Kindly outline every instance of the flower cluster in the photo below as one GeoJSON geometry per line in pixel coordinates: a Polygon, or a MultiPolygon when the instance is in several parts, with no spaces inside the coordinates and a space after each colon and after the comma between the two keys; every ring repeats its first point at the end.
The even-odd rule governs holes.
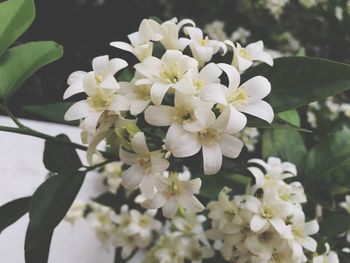
{"type": "Polygon", "coordinates": [[[218,201],[213,201],[208,204],[209,216],[212,221],[212,229],[206,233],[209,238],[220,241],[221,253],[226,260],[233,262],[287,262],[304,262],[308,261],[304,251],[316,252],[317,242],[310,236],[318,232],[319,227],[316,220],[306,222],[305,215],[300,204],[307,202],[302,185],[298,182],[286,183],[285,179],[296,176],[296,167],[292,164],[271,156],[266,163],[259,159],[253,159],[248,162],[254,166],[248,168],[255,178],[255,184],[248,187],[246,195],[236,195],[232,199],[229,195],[231,189],[225,188],[220,192],[218,201]]]}
{"type": "Polygon", "coordinates": [[[140,188],[141,192],[147,199],[143,204],[147,208],[163,208],[164,216],[174,216],[178,207],[184,207],[191,211],[197,212],[204,208],[192,194],[198,193],[201,183],[200,178],[185,182],[179,179],[178,173],[168,170],[172,158],[188,158],[201,152],[205,174],[215,174],[221,169],[223,157],[237,158],[245,144],[236,136],[247,126],[247,114],[255,116],[271,123],[274,116],[271,106],[263,100],[270,92],[271,86],[266,77],[256,76],[241,84],[240,73],[252,66],[257,61],[273,65],[272,57],[264,50],[263,42],[259,41],[243,47],[239,44],[228,40],[224,42],[210,39],[189,19],[178,21],[174,19],[160,23],[152,19],[144,19],[141,23],[138,31],[129,35],[130,43],[112,41],[111,45],[135,55],[139,62],[133,65],[133,71],[130,81],[121,81],[115,76],[126,72],[128,64],[125,60],[118,58],[111,59],[107,56],[96,57],[92,62],[92,72],[78,71],[71,74],[68,79],[69,86],[64,95],[65,99],[79,93],[85,93],[87,98],[72,105],[65,114],[65,120],[81,120],[82,136],[83,142],[89,144],[88,160],[91,164],[99,142],[106,141],[120,158],[129,168],[122,173],[122,184],[128,189],[140,188]],[[232,50],[230,58],[233,63],[213,62],[220,59],[218,53],[225,55],[228,49],[232,50]]]}

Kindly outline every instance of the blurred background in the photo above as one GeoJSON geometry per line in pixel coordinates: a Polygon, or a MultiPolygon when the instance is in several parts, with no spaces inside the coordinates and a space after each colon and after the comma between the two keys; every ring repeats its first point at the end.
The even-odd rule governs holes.
{"type": "Polygon", "coordinates": [[[63,45],[65,50],[64,58],[46,67],[33,76],[10,102],[10,108],[18,115],[23,117],[36,118],[32,115],[21,110],[23,105],[44,104],[62,101],[62,95],[67,87],[66,81],[69,74],[76,70],[90,70],[92,57],[108,54],[112,57],[123,57],[131,63],[135,59],[125,52],[109,47],[109,42],[118,40],[127,41],[127,35],[137,30],[139,24],[142,19],[152,16],[156,16],[163,20],[174,17],[183,18],[192,18],[200,27],[205,28],[210,37],[221,39],[228,38],[243,44],[262,39],[267,47],[277,56],[288,55],[300,55],[319,56],[345,62],[350,62],[350,38],[349,25],[350,1],[346,0],[218,0],[179,0],[175,1],[159,0],[131,0],[125,1],[106,0],[36,0],[37,17],[31,28],[20,39],[17,43],[40,40],[53,40],[63,45]]]}

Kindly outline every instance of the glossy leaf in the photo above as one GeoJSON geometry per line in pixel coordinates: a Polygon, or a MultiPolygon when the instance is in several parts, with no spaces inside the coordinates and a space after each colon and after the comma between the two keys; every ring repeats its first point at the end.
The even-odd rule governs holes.
{"type": "Polygon", "coordinates": [[[48,42],[33,42],[21,45],[10,49],[1,57],[0,64],[0,99],[7,101],[13,93],[20,88],[23,83],[35,72],[42,67],[62,57],[63,53],[63,47],[54,42],[46,41],[48,42]]]}
{"type": "Polygon", "coordinates": [[[20,198],[7,203],[0,207],[0,233],[6,228],[17,221],[19,219],[25,214],[29,211],[30,201],[31,201],[31,197],[23,197],[25,198],[20,198]]]}
{"type": "Polygon", "coordinates": [[[262,140],[262,150],[263,158],[266,159],[270,156],[281,157],[282,161],[286,161],[291,162],[297,165],[299,173],[305,165],[307,153],[303,140],[301,136],[297,131],[293,130],[279,130],[275,129],[273,130],[266,130],[263,135],[262,140]]]}
{"type": "Polygon", "coordinates": [[[243,81],[255,76],[260,75],[267,77],[272,86],[271,92],[265,100],[271,104],[275,112],[282,112],[301,107],[315,101],[323,99],[336,94],[350,89],[350,65],[345,64],[319,58],[303,57],[285,57],[274,60],[273,68],[265,64],[261,64],[248,70],[243,76],[243,81]]]}
{"type": "MultiPolygon", "coordinates": [[[[70,147],[54,142],[46,141],[45,144],[44,156],[43,161],[45,166],[49,171],[54,172],[59,172],[57,173],[64,172],[75,171],[82,167],[82,164],[78,155],[76,151],[70,147]]],[[[65,134],[61,134],[55,137],[70,142],[69,138],[65,134]]]]}
{"type": "Polygon", "coordinates": [[[328,237],[335,237],[345,232],[350,229],[350,215],[331,215],[333,216],[328,216],[323,219],[320,225],[320,233],[328,237]]]}
{"type": "MultiPolygon", "coordinates": [[[[71,206],[83,183],[85,176],[85,172],[71,171],[73,172],[62,173],[52,176],[37,189],[32,198],[32,202],[29,213],[30,221],[28,227],[26,236],[25,249],[28,255],[33,254],[33,251],[38,250],[38,248],[43,247],[50,248],[46,244],[53,232],[55,228],[62,220],[71,206]]],[[[41,251],[41,253],[46,253],[45,251],[41,251]]]]}
{"type": "Polygon", "coordinates": [[[74,125],[78,126],[80,122],[76,121],[69,121],[69,122],[64,120],[64,116],[67,111],[74,103],[75,102],[61,102],[63,103],[59,103],[40,105],[28,105],[23,107],[24,111],[32,113],[47,120],[59,123],[74,125]]]}
{"type": "Polygon", "coordinates": [[[27,30],[32,23],[35,17],[35,11],[34,0],[8,0],[0,4],[0,52],[0,57],[13,42],[27,30]]]}

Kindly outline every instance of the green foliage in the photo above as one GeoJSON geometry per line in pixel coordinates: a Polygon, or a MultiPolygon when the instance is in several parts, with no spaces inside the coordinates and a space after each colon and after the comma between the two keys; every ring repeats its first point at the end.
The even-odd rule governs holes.
{"type": "Polygon", "coordinates": [[[330,237],[335,237],[345,232],[350,229],[350,215],[334,215],[326,217],[321,223],[320,226],[320,233],[325,236],[330,237]]]}
{"type": "Polygon", "coordinates": [[[1,58],[0,65],[0,99],[8,100],[13,93],[20,88],[23,83],[35,72],[42,67],[62,57],[63,53],[63,48],[54,42],[46,41],[44,42],[33,42],[21,45],[8,50],[1,58]]]}
{"type": "Polygon", "coordinates": [[[323,99],[336,94],[350,89],[350,66],[346,64],[318,58],[304,57],[285,57],[274,60],[273,68],[265,64],[261,64],[248,70],[242,77],[246,80],[257,75],[261,75],[266,77],[271,82],[272,88],[271,92],[265,100],[271,104],[275,112],[282,112],[301,107],[315,101],[323,99]]]}
{"type": "MultiPolygon", "coordinates": [[[[72,148],[58,143],[46,141],[45,145],[44,156],[43,161],[46,168],[51,172],[64,173],[77,170],[83,166],[78,155],[76,151],[72,150],[72,148]]],[[[70,142],[69,138],[66,135],[62,134],[56,137],[60,139],[70,142]]]]}
{"type": "Polygon", "coordinates": [[[0,27],[0,57],[13,42],[27,30],[32,23],[35,17],[35,11],[34,0],[9,0],[0,4],[0,16],[1,20],[0,27]]]}
{"type": "Polygon", "coordinates": [[[79,125],[79,121],[70,121],[68,122],[64,120],[64,116],[66,112],[74,103],[75,102],[62,102],[60,103],[49,104],[41,105],[28,105],[23,107],[24,111],[32,113],[47,120],[59,123],[74,125],[79,125]]]}
{"type": "Polygon", "coordinates": [[[262,139],[262,154],[264,159],[270,156],[280,157],[282,160],[291,162],[296,164],[299,171],[303,169],[301,168],[304,166],[307,153],[303,140],[301,136],[297,131],[293,130],[268,130],[264,132],[262,139]]]}
{"type": "Polygon", "coordinates": [[[291,110],[287,111],[278,113],[278,117],[283,120],[297,127],[300,127],[301,121],[300,122],[300,117],[297,111],[295,110],[291,110]]]}
{"type": "Polygon", "coordinates": [[[28,212],[31,199],[31,197],[23,197],[25,198],[20,198],[7,203],[0,207],[0,233],[6,228],[17,221],[19,219],[25,214],[28,212]]]}
{"type": "MultiPolygon", "coordinates": [[[[25,244],[26,256],[26,262],[41,263],[47,262],[48,251],[50,246],[51,237],[55,228],[64,217],[75,199],[84,181],[85,177],[86,171],[78,171],[82,164],[75,150],[66,146],[57,144],[50,142],[45,142],[44,161],[46,167],[51,171],[56,173],[40,186],[33,195],[29,213],[30,220],[27,231],[25,244]]],[[[68,137],[59,134],[58,138],[69,141],[68,137]]]]}

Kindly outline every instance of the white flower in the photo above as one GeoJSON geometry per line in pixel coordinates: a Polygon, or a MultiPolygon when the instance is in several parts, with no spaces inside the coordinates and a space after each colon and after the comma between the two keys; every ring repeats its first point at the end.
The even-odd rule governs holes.
{"type": "Polygon", "coordinates": [[[131,153],[126,151],[121,148],[120,151],[120,157],[123,162],[131,166],[130,168],[123,172],[122,176],[122,185],[128,189],[133,189],[139,186],[141,191],[144,196],[150,197],[153,195],[156,178],[168,168],[169,162],[162,157],[164,156],[160,151],[156,151],[150,152],[147,146],[144,133],[138,132],[133,138],[131,142],[132,150],[136,153],[131,153]]]}
{"type": "Polygon", "coordinates": [[[88,95],[87,99],[77,102],[71,106],[68,110],[65,115],[65,120],[70,121],[75,120],[84,119],[84,124],[88,131],[95,131],[97,124],[100,118],[105,111],[109,111],[120,116],[120,112],[129,110],[129,103],[127,99],[123,96],[117,93],[119,86],[119,84],[117,88],[111,86],[110,88],[102,88],[96,81],[95,72],[90,72],[84,77],[83,82],[83,86],[85,93],[88,95]]]}
{"type": "Polygon", "coordinates": [[[121,82],[120,84],[121,88],[119,91],[119,93],[125,96],[130,102],[130,113],[135,116],[143,112],[151,102],[151,86],[153,86],[149,84],[139,85],[135,85],[135,84],[136,79],[131,82],[121,82]]]}
{"type": "Polygon", "coordinates": [[[161,60],[155,57],[148,57],[141,63],[137,64],[134,66],[137,71],[145,77],[145,79],[136,80],[136,85],[151,84],[151,96],[152,102],[156,105],[160,105],[167,91],[171,88],[173,88],[186,94],[190,94],[193,90],[192,83],[188,77],[188,73],[192,68],[196,68],[198,66],[198,62],[194,59],[188,56],[184,55],[179,51],[173,50],[169,50],[162,56],[161,60]]]}
{"type": "MultiPolygon", "coordinates": [[[[124,68],[128,66],[127,62],[121,59],[117,58],[109,60],[109,55],[95,57],[92,62],[93,71],[91,72],[93,77],[92,80],[96,87],[106,89],[111,89],[118,90],[119,86],[114,76],[117,72],[124,68]]],[[[86,78],[87,72],[81,71],[76,71],[71,74],[68,78],[68,82],[69,88],[64,92],[63,98],[66,99],[78,93],[85,92],[87,93],[86,87],[84,87],[84,79],[86,78]]]]}
{"type": "Polygon", "coordinates": [[[289,3],[289,0],[260,0],[261,4],[263,4],[265,8],[269,10],[272,15],[277,19],[282,15],[284,11],[284,7],[289,3]]]}
{"type": "Polygon", "coordinates": [[[242,119],[238,112],[224,112],[216,119],[215,114],[210,110],[203,108],[197,108],[194,112],[197,122],[197,131],[189,132],[179,129],[169,130],[167,134],[167,142],[173,155],[180,158],[192,156],[199,152],[202,149],[204,169],[204,174],[215,174],[220,170],[222,163],[222,157],[223,155],[230,158],[236,158],[240,153],[243,146],[242,142],[231,134],[233,134],[241,130],[245,125],[245,119],[242,119]],[[235,119],[234,127],[228,127],[229,121],[231,119],[235,119]]]}
{"type": "Polygon", "coordinates": [[[157,126],[170,126],[170,129],[174,129],[174,125],[181,125],[185,130],[192,131],[196,129],[197,120],[195,116],[194,111],[199,108],[212,109],[212,103],[204,102],[198,98],[186,95],[176,91],[174,101],[174,107],[164,105],[154,106],[150,106],[146,109],[145,114],[145,119],[149,124],[157,126]]]}
{"type": "Polygon", "coordinates": [[[258,142],[258,140],[259,132],[257,128],[246,127],[239,133],[237,137],[241,139],[249,152],[253,152],[255,150],[255,146],[258,142]]]}
{"type": "Polygon", "coordinates": [[[288,240],[289,244],[293,251],[293,258],[300,258],[304,257],[303,251],[302,247],[309,251],[315,252],[317,247],[317,241],[309,236],[315,234],[319,231],[319,226],[316,220],[311,221],[309,222],[305,222],[305,216],[303,211],[296,211],[293,215],[292,220],[292,224],[288,226],[291,230],[293,237],[293,239],[288,240]]]}
{"type": "Polygon", "coordinates": [[[231,40],[227,40],[224,42],[228,45],[232,47],[234,53],[232,63],[240,72],[247,70],[247,69],[252,66],[254,61],[260,61],[265,63],[271,66],[273,66],[273,60],[271,56],[268,52],[264,51],[264,46],[262,41],[258,41],[250,44],[245,47],[246,48],[242,47],[239,43],[234,44],[231,40]]]}
{"type": "Polygon", "coordinates": [[[72,224],[73,224],[78,220],[83,218],[84,217],[84,213],[86,209],[87,205],[86,202],[85,202],[77,200],[76,199],[67,213],[67,214],[64,219],[72,224]]]}
{"type": "Polygon", "coordinates": [[[181,44],[179,40],[179,32],[182,27],[187,24],[189,24],[193,26],[195,26],[195,24],[192,20],[188,19],[183,19],[178,22],[177,17],[172,19],[164,22],[160,25],[159,29],[159,33],[160,33],[162,37],[160,41],[165,48],[165,49],[170,50],[177,50],[181,49],[181,44]]]}
{"type": "Polygon", "coordinates": [[[207,62],[211,60],[213,55],[217,53],[221,49],[224,55],[226,53],[227,49],[226,45],[222,42],[217,40],[211,40],[207,37],[204,37],[202,30],[198,28],[194,27],[185,27],[184,30],[185,34],[189,35],[190,39],[184,38],[180,38],[179,42],[180,41],[183,49],[188,46],[190,47],[193,57],[199,62],[199,66],[203,66],[207,62]]]}
{"type": "Polygon", "coordinates": [[[113,162],[113,163],[108,164],[105,166],[102,174],[106,181],[106,185],[107,185],[109,191],[116,194],[121,184],[122,179],[121,178],[122,170],[121,163],[117,162],[113,162]]]}
{"type": "Polygon", "coordinates": [[[152,199],[146,200],[141,205],[149,209],[157,209],[162,207],[162,212],[165,217],[174,217],[179,207],[182,207],[191,212],[200,212],[205,208],[193,194],[198,194],[201,186],[201,180],[198,178],[192,180],[186,181],[181,181],[176,173],[170,173],[168,178],[164,177],[161,177],[157,180],[156,185],[158,191],[152,199]]]}
{"type": "Polygon", "coordinates": [[[226,40],[228,38],[226,33],[224,30],[225,25],[223,21],[220,21],[216,20],[206,25],[204,31],[208,34],[210,38],[222,41],[226,40]]]}
{"type": "Polygon", "coordinates": [[[339,259],[337,254],[335,251],[331,251],[328,243],[325,244],[326,248],[326,252],[322,255],[318,255],[313,257],[312,262],[315,263],[339,263],[339,259]]]}
{"type": "Polygon", "coordinates": [[[110,43],[111,46],[127,51],[133,54],[141,61],[150,56],[152,56],[153,47],[153,43],[150,41],[158,41],[163,38],[159,32],[160,25],[156,21],[152,19],[143,19],[139,27],[138,31],[128,35],[129,41],[130,39],[131,44],[119,41],[114,42],[110,43]]]}
{"type": "Polygon", "coordinates": [[[238,41],[244,44],[246,43],[248,38],[251,36],[251,32],[242,27],[238,27],[234,32],[232,32],[230,39],[233,43],[234,42],[238,41]]]}
{"type": "Polygon", "coordinates": [[[254,213],[251,219],[250,223],[250,227],[252,231],[258,233],[262,233],[266,231],[271,225],[280,235],[287,238],[290,237],[290,233],[284,220],[285,218],[293,213],[293,208],[285,202],[280,202],[276,200],[271,196],[264,193],[263,200],[260,200],[253,196],[247,196],[244,205],[246,209],[254,213]]]}
{"type": "Polygon", "coordinates": [[[229,80],[228,89],[223,85],[210,86],[204,88],[200,96],[202,100],[218,103],[221,110],[228,110],[232,111],[237,110],[260,118],[270,123],[272,122],[274,115],[272,107],[266,102],[261,99],[265,98],[270,93],[271,89],[271,85],[267,79],[261,76],[254,77],[240,86],[240,74],[234,67],[223,63],[217,65],[226,73],[229,80]]]}

